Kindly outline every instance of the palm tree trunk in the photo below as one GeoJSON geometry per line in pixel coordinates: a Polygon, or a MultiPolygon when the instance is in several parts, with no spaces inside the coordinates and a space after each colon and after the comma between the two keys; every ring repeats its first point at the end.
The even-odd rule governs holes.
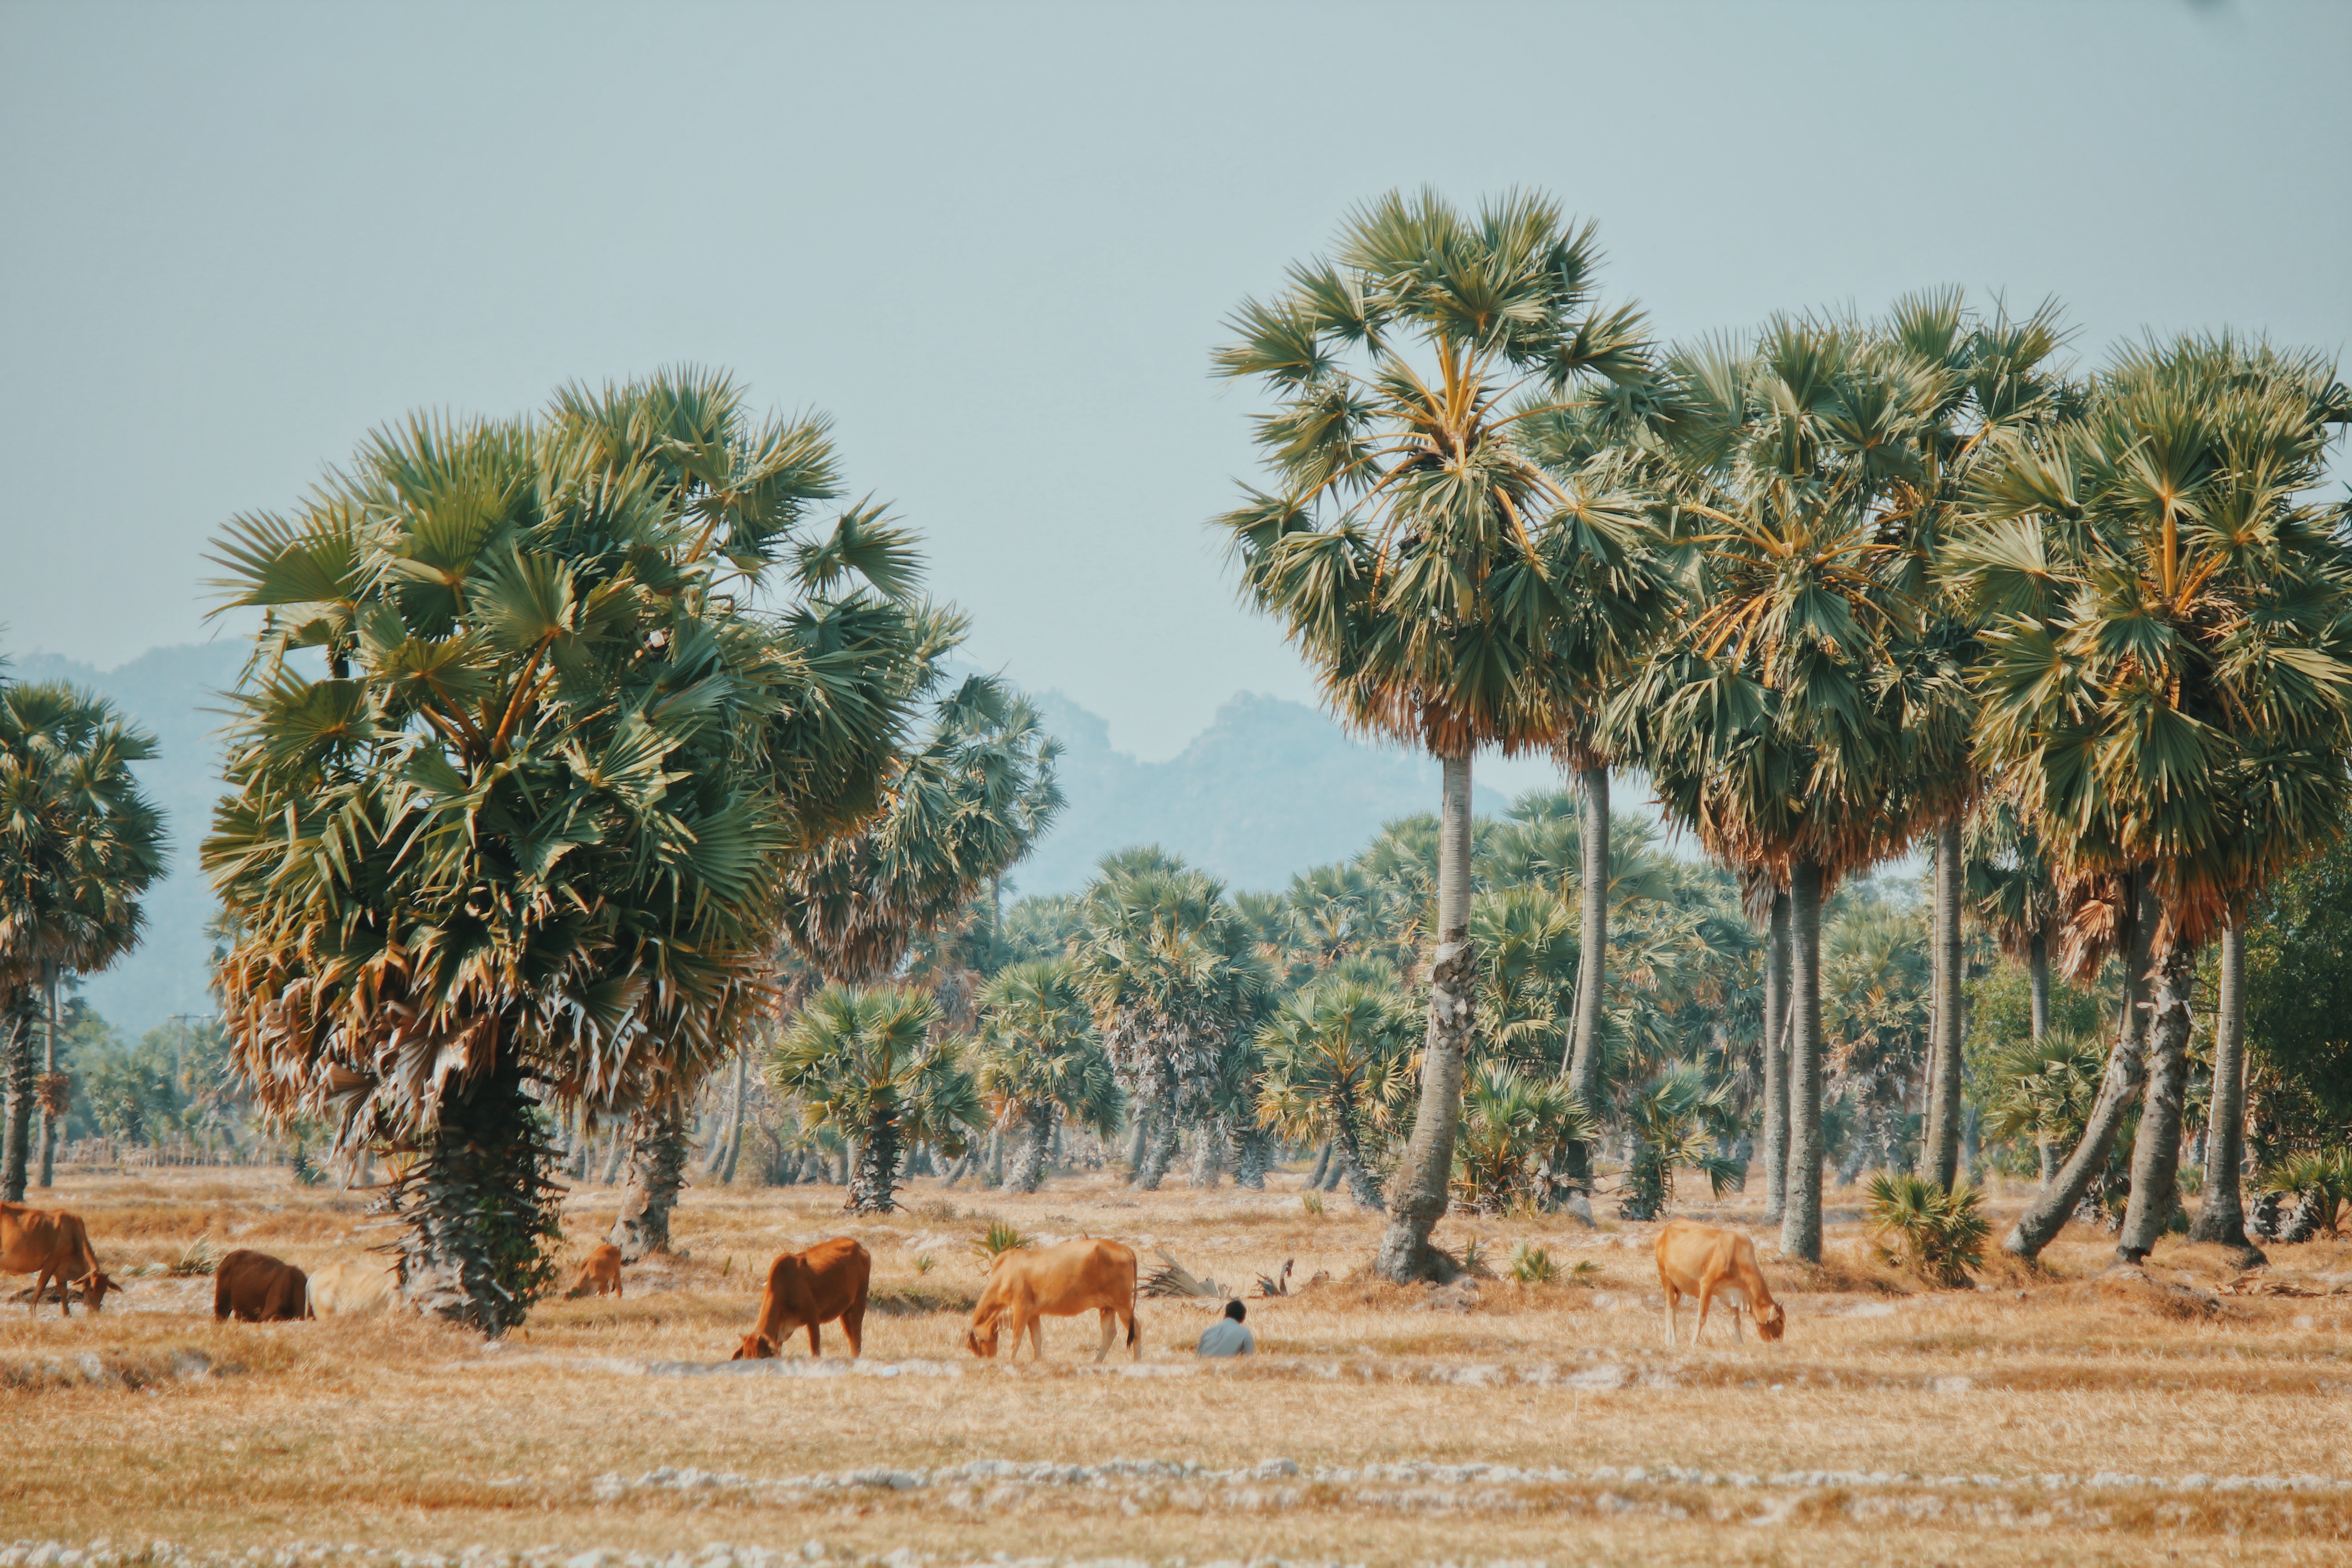
{"type": "Polygon", "coordinates": [[[2142,1084],[2149,955],[2156,912],[2140,875],[2126,879],[2126,916],[2121,934],[2125,973],[2125,989],[2116,1046],[2111,1052],[2100,1092],[2074,1152],[2040,1191],[2002,1241],[2004,1250],[2031,1261],[2058,1235],[2094,1179],[2104,1171],[2124,1120],[2142,1084]]]}
{"type": "Polygon", "coordinates": [[[895,1211],[895,1189],[901,1147],[894,1113],[885,1110],[877,1112],[866,1128],[850,1183],[847,1205],[857,1213],[887,1213],[895,1211]]]}
{"type": "Polygon", "coordinates": [[[2047,924],[2036,927],[2030,940],[2028,954],[2031,1013],[2030,1026],[2032,1041],[2038,1045],[2047,1032],[2051,994],[2051,973],[2047,924]]]}
{"type": "Polygon", "coordinates": [[[1305,1184],[1305,1190],[1312,1191],[1319,1187],[1328,1168],[1333,1151],[1332,1140],[1327,1139],[1305,1184]]]}
{"type": "Polygon", "coordinates": [[[1375,1272],[1394,1283],[1451,1279],[1458,1270],[1451,1259],[1430,1244],[1429,1236],[1446,1210],[1466,1058],[1475,1030],[1475,954],[1467,931],[1470,887],[1471,757],[1466,753],[1443,758],[1443,803],[1440,826],[1437,938],[1432,962],[1432,992],[1417,1111],[1411,1139],[1389,1193],[1391,1220],[1375,1259],[1375,1272]]]}
{"type": "Polygon", "coordinates": [[[730,1096],[731,1110],[713,1142],[705,1171],[706,1178],[724,1180],[722,1173],[732,1164],[732,1149],[740,1143],[748,1079],[749,1049],[739,1049],[730,1096]]]}
{"type": "Polygon", "coordinates": [[[407,1222],[398,1249],[403,1297],[424,1310],[497,1337],[521,1322],[531,1304],[553,1288],[557,1277],[552,1247],[560,1238],[560,1190],[549,1176],[553,1158],[523,1087],[519,1064],[509,1062],[446,1100],[423,1159],[388,1195],[391,1208],[407,1222]]]}
{"type": "Polygon", "coordinates": [[[1234,1127],[1230,1134],[1228,1158],[1237,1187],[1253,1190],[1265,1190],[1266,1172],[1272,1162],[1274,1152],[1271,1133],[1254,1121],[1243,1121],[1234,1127]]]}
{"type": "Polygon", "coordinates": [[[609,1133],[609,1147],[603,1171],[600,1184],[609,1188],[618,1183],[628,1142],[622,1129],[616,1126],[609,1133]]]}
{"type": "Polygon", "coordinates": [[[1138,1101],[1130,1110],[1130,1144],[1129,1155],[1129,1184],[1141,1184],[1149,1145],[1150,1119],[1146,1107],[1138,1101]]]}
{"type": "Polygon", "coordinates": [[[1789,1162],[1780,1246],[1783,1257],[1818,1264],[1822,1258],[1822,1071],[1823,1049],[1820,1006],[1821,868],[1811,863],[1798,863],[1790,871],[1790,1006],[1791,1026],[1789,1162]]]}
{"type": "Polygon", "coordinates": [[[1790,899],[1785,890],[1775,890],[1771,900],[1765,956],[1765,988],[1761,1070],[1763,1078],[1763,1155],[1765,1169],[1766,1224],[1780,1224],[1785,1209],[1790,1129],[1788,1036],[1790,955],[1790,899]]]}
{"type": "Polygon", "coordinates": [[[2221,941],[2217,1026],[2202,1204],[2189,1236],[2191,1241],[2215,1243],[2228,1248],[2242,1268],[2258,1267],[2267,1259],[2245,1234],[2241,1181],[2245,1102],[2245,929],[2242,919],[2234,916],[2223,929],[2221,941]]]}
{"type": "Polygon", "coordinates": [[[625,1262],[635,1262],[649,1253],[669,1248],[669,1217],[682,1186],[688,1156],[686,1106],[679,1095],[669,1095],[642,1110],[633,1122],[626,1183],[618,1216],[605,1239],[619,1249],[625,1262]]]}
{"type": "Polygon", "coordinates": [[[2197,955],[2184,943],[2173,942],[2158,966],[2149,1037],[2148,1068],[2143,1108],[2133,1147],[2131,1194],[2116,1251],[2121,1261],[2136,1264],[2145,1259],[2180,1206],[2177,1184],[2188,1073],[2187,1047],[2193,1025],[2191,1005],[2197,955]]]}
{"type": "Polygon", "coordinates": [[[12,999],[6,1016],[8,1031],[6,1045],[7,1101],[4,1150],[0,1150],[0,1194],[9,1203],[22,1203],[25,1199],[29,1162],[28,1157],[36,1089],[36,1066],[31,1023],[26,1009],[12,999]]]}
{"type": "Polygon", "coordinates": [[[1027,1136],[1007,1173],[1006,1191],[1027,1194],[1037,1191],[1042,1181],[1050,1141],[1053,1109],[1049,1102],[1040,1104],[1031,1110],[1026,1119],[1027,1136]]]}
{"type": "Polygon", "coordinates": [[[1920,1175],[1949,1192],[1958,1181],[1961,1127],[1962,1047],[1961,826],[1957,815],[1937,826],[1934,849],[1934,927],[1931,954],[1934,979],[1927,1131],[1921,1154],[1920,1175]]]}
{"type": "Polygon", "coordinates": [[[1360,1135],[1349,1111],[1343,1110],[1333,1143],[1334,1177],[1344,1177],[1355,1204],[1368,1212],[1382,1212],[1385,1206],[1381,1194],[1363,1166],[1360,1135]]]}
{"type": "Polygon", "coordinates": [[[59,987],[59,967],[54,961],[45,961],[40,968],[45,998],[45,1054],[40,1113],[40,1161],[37,1185],[44,1190],[53,1187],[55,1152],[59,1133],[58,1116],[50,1106],[50,1088],[58,1073],[59,987]]]}
{"type": "MultiPolygon", "coordinates": [[[[1606,766],[1579,768],[1577,778],[1583,803],[1579,977],[1571,1027],[1570,1058],[1567,1078],[1569,1092],[1590,1110],[1598,1104],[1598,1041],[1605,995],[1608,942],[1608,871],[1610,861],[1610,779],[1606,766]]],[[[1567,1146],[1565,1173],[1589,1213],[1591,1158],[1590,1147],[1580,1139],[1567,1146]]]]}

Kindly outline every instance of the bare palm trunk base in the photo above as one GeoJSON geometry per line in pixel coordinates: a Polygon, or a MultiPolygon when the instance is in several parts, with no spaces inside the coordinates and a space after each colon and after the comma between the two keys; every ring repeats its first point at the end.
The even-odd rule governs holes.
{"type": "Polygon", "coordinates": [[[6,1049],[6,1084],[7,1102],[4,1148],[0,1148],[0,1194],[9,1203],[23,1203],[27,1184],[37,1072],[30,1020],[20,1015],[10,1018],[6,1049]]]}
{"type": "Polygon", "coordinates": [[[1937,826],[1934,848],[1933,1016],[1927,1132],[1922,1147],[1919,1175],[1949,1192],[1958,1177],[1962,1105],[1962,997],[1960,985],[1962,868],[1959,819],[1955,816],[1937,826]]]}
{"type": "Polygon", "coordinates": [[[1763,1079],[1763,1157],[1765,1169],[1766,1224],[1780,1224],[1785,1211],[1790,1128],[1788,1032],[1790,959],[1790,899],[1785,890],[1776,890],[1771,900],[1765,958],[1765,993],[1761,1069],[1763,1079]]]}
{"type": "Polygon", "coordinates": [[[1365,1168],[1362,1159],[1360,1134],[1351,1120],[1344,1120],[1331,1147],[1333,1166],[1326,1190],[1331,1190],[1344,1179],[1353,1200],[1359,1207],[1370,1212],[1385,1212],[1385,1204],[1378,1186],[1365,1168]]]}
{"type": "Polygon", "coordinates": [[[642,1110],[633,1124],[626,1182],[618,1215],[606,1238],[628,1263],[669,1247],[669,1216],[683,1185],[688,1153],[685,1107],[677,1097],[669,1097],[642,1110]]]}
{"type": "Polygon", "coordinates": [[[1439,841],[1438,942],[1433,956],[1430,1007],[1415,1121],[1409,1144],[1387,1193],[1390,1222],[1373,1263],[1377,1275],[1396,1283],[1449,1279],[1459,1272],[1458,1264],[1428,1239],[1446,1210],[1466,1058],[1475,1031],[1475,951],[1468,938],[1471,763],[1468,754],[1443,757],[1443,801],[1439,841]]]}
{"type": "Polygon", "coordinates": [[[1253,1122],[1244,1122],[1231,1133],[1229,1154],[1230,1166],[1237,1187],[1252,1190],[1265,1190],[1266,1173],[1272,1163],[1275,1151],[1272,1133],[1253,1122]]]}
{"type": "Polygon", "coordinates": [[[2246,1236],[2241,1180],[2245,1107],[2245,933],[2242,922],[2232,918],[2221,937],[2218,1013],[2211,1098],[2201,1205],[2189,1235],[2192,1241],[2217,1244],[2230,1250],[2240,1268],[2253,1268],[2266,1262],[2266,1257],[2246,1236]]]}
{"type": "Polygon", "coordinates": [[[1333,1149],[1333,1141],[1327,1140],[1318,1153],[1315,1163],[1305,1183],[1305,1191],[1315,1191],[1320,1188],[1329,1168],[1333,1149]]]}
{"type": "Polygon", "coordinates": [[[1145,1140],[1143,1158],[1136,1176],[1136,1184],[1144,1191],[1159,1191],[1180,1149],[1181,1132],[1172,1115],[1160,1110],[1151,1115],[1149,1132],[1145,1140]]]}
{"type": "MultiPolygon", "coordinates": [[[[1571,1028],[1570,1057],[1566,1084],[1570,1094],[1591,1111],[1598,1103],[1598,1042],[1605,996],[1608,942],[1608,895],[1611,850],[1610,780],[1606,766],[1589,766],[1576,772],[1583,806],[1580,859],[1580,968],[1571,1028]]],[[[1570,1188],[1570,1212],[1591,1222],[1591,1152],[1587,1143],[1578,1139],[1567,1146],[1564,1174],[1570,1188]]]]}
{"type": "MultiPolygon", "coordinates": [[[[58,1072],[59,990],[60,971],[55,963],[44,963],[41,973],[46,1011],[44,1067],[42,1076],[44,1089],[55,1080],[58,1072]]],[[[53,1186],[55,1154],[59,1133],[58,1118],[47,1103],[48,1094],[44,1091],[40,1107],[38,1187],[47,1190],[53,1186]]]]}
{"type": "Polygon", "coordinates": [[[1790,869],[1790,1032],[1789,1164],[1780,1247],[1783,1257],[1816,1264],[1821,1261],[1823,1140],[1822,1123],[1822,1037],[1820,1006],[1820,961],[1822,873],[1818,866],[1801,862],[1790,869]]]}
{"type": "Polygon", "coordinates": [[[2093,1181],[2105,1170],[2124,1121],[2143,1080],[2149,949],[2155,912],[2135,876],[2126,895],[2128,913],[2120,934],[2125,973],[2125,991],[2116,1045],[2111,1052],[2100,1091],[2075,1151],[2040,1191],[2002,1241],[2003,1249],[2030,1262],[2059,1234],[2093,1181]]]}
{"type": "Polygon", "coordinates": [[[2134,1265],[2144,1260],[2180,1207],[2177,1183],[2188,1072],[2187,1048],[2192,1026],[2191,1000],[2195,977],[2195,952],[2176,942],[2158,968],[2150,1030],[2146,1092],[2133,1151],[2131,1194],[2117,1247],[2118,1259],[2134,1265]]]}
{"type": "Polygon", "coordinates": [[[529,1310],[557,1280],[553,1247],[560,1242],[561,1188],[551,1179],[554,1158],[516,1069],[511,1065],[470,1086],[462,1099],[446,1102],[423,1158],[387,1194],[387,1206],[407,1222],[397,1257],[402,1296],[417,1309],[497,1337],[522,1322],[529,1310]]]}

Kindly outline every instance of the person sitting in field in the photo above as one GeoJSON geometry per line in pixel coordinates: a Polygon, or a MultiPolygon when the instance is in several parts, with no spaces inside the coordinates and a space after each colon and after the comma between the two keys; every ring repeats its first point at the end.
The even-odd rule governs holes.
{"type": "Polygon", "coordinates": [[[1254,1354],[1255,1350],[1254,1334],[1244,1324],[1246,1310],[1241,1300],[1232,1300],[1225,1306],[1223,1317],[1203,1331],[1197,1342],[1196,1353],[1202,1358],[1224,1358],[1254,1354]]]}

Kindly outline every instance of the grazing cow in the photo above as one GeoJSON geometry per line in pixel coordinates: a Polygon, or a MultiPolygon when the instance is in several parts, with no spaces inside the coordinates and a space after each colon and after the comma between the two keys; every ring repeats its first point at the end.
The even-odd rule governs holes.
{"type": "Polygon", "coordinates": [[[106,1293],[121,1289],[99,1268],[80,1217],[60,1210],[37,1210],[22,1205],[0,1203],[0,1272],[36,1274],[30,1306],[35,1315],[50,1281],[58,1283],[61,1315],[70,1317],[69,1285],[79,1284],[90,1311],[100,1311],[106,1293]]]}
{"type": "Polygon", "coordinates": [[[226,1255],[215,1268],[215,1319],[257,1322],[300,1321],[311,1316],[307,1277],[301,1269],[268,1255],[241,1248],[226,1255]]]}
{"type": "Polygon", "coordinates": [[[773,1261],[764,1288],[757,1328],[741,1342],[732,1360],[774,1359],[784,1338],[796,1327],[806,1328],[811,1357],[821,1356],[820,1323],[838,1318],[855,1360],[862,1352],[862,1322],[866,1308],[871,1259],[866,1249],[853,1238],[836,1237],[801,1252],[782,1254],[773,1261]]]}
{"type": "Polygon", "coordinates": [[[622,1296],[621,1271],[622,1256],[616,1245],[601,1244],[588,1254],[572,1285],[566,1292],[566,1299],[577,1299],[592,1293],[600,1297],[609,1293],[617,1299],[622,1296]]]}
{"type": "Polygon", "coordinates": [[[1660,1234],[1655,1247],[1659,1274],[1669,1313],[1668,1343],[1677,1342],[1679,1300],[1685,1294],[1696,1297],[1700,1308],[1691,1343],[1696,1346],[1713,1299],[1719,1294],[1731,1298],[1735,1339],[1740,1338],[1740,1310],[1744,1305],[1766,1342],[1780,1342],[1785,1331],[1785,1312],[1772,1299],[1761,1275],[1750,1239],[1737,1232],[1678,1219],[1668,1223],[1660,1234]]]}
{"type": "Polygon", "coordinates": [[[344,1260],[327,1265],[308,1276],[308,1300],[310,1317],[319,1318],[373,1315],[389,1310],[398,1298],[398,1277],[393,1267],[369,1260],[344,1260]]]}
{"type": "Polygon", "coordinates": [[[995,1356],[1003,1331],[1009,1328],[1012,1342],[1007,1363],[1016,1360],[1024,1333],[1030,1341],[1034,1362],[1042,1359],[1042,1317],[1072,1316],[1091,1309],[1098,1311],[1101,1334],[1096,1363],[1102,1363],[1113,1345],[1114,1323],[1123,1322],[1134,1360],[1140,1360],[1139,1332],[1136,1314],[1137,1262],[1134,1251],[1120,1243],[1101,1239],[1079,1239],[1036,1250],[1011,1249],[997,1256],[967,1331],[967,1349],[979,1357],[995,1356]]]}

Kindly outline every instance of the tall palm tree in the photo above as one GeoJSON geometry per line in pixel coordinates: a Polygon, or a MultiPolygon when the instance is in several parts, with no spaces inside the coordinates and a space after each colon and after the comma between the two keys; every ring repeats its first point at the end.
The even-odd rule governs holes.
{"type": "Polygon", "coordinates": [[[1025,1139],[1004,1179],[1007,1191],[1034,1193],[1040,1184],[1057,1126],[1074,1123],[1107,1135],[1117,1130],[1123,1105],[1112,1068],[1096,1036],[1092,1017],[1066,958],[1056,958],[1010,964],[992,978],[978,997],[980,1026],[974,1052],[977,1087],[997,1126],[1022,1130],[1025,1139]]]}
{"type": "Polygon", "coordinates": [[[1390,1225],[1375,1267],[1391,1280],[1442,1277],[1454,1266],[1428,1238],[1444,1211],[1474,1012],[1475,956],[1469,943],[1471,759],[1481,745],[1517,751],[1551,741],[1559,718],[1544,685],[1575,586],[1575,530],[1559,522],[1586,504],[1514,438],[1517,423],[1584,400],[1587,382],[1643,380],[1649,369],[1639,316],[1630,307],[1604,312],[1593,304],[1594,238],[1540,196],[1510,195],[1467,216],[1429,193],[1386,195],[1351,215],[1331,256],[1293,267],[1290,286],[1272,301],[1246,301],[1231,322],[1237,342],[1216,355],[1223,374],[1257,381],[1276,400],[1256,431],[1271,485],[1223,517],[1249,600],[1281,621],[1349,723],[1438,757],[1444,773],[1428,1031],[1412,1142],[1392,1184],[1390,1225]]]}
{"type": "MultiPolygon", "coordinates": [[[[2120,351],[2093,385],[2084,416],[2040,434],[2004,435],[1971,494],[1979,523],[1958,545],[1954,580],[1988,621],[1979,745],[2063,868],[2125,879],[2144,888],[2151,996],[2144,1102],[2133,1149],[2131,1197],[2117,1251],[2127,1261],[2144,1258],[2173,1214],[2196,955],[2273,877],[2338,834],[2348,795],[2345,754],[2352,693],[2352,564],[2333,530],[2333,510],[2312,502],[2335,425],[2352,417],[2352,402],[2324,360],[2221,336],[2154,341],[2120,351]]],[[[2031,1210],[2004,1245],[2027,1257],[2047,1242],[2046,1216],[2031,1210]]],[[[2242,1244],[2242,1218],[2218,1213],[2219,1239],[2242,1244]]],[[[2213,1200],[2217,1211],[2235,1207],[2232,1181],[2213,1200]]]]}
{"type": "Polygon", "coordinates": [[[550,1155],[535,1106],[583,1104],[601,1121],[686,1096],[765,1008],[782,895],[776,871],[873,811],[919,691],[925,639],[911,539],[866,505],[822,524],[814,509],[841,488],[823,421],[755,423],[725,376],[687,370],[628,386],[568,390],[538,419],[461,423],[419,417],[380,432],[295,513],[237,518],[217,543],[225,606],[262,612],[226,758],[227,788],[202,852],[234,936],[217,973],[236,1067],[270,1113],[329,1118],[344,1148],[390,1147],[416,1156],[397,1193],[404,1294],[423,1309],[501,1333],[552,1279],[550,1155]],[[772,615],[747,607],[764,591],[782,603],[772,615]]]}
{"type": "Polygon", "coordinates": [[[812,1000],[773,1050],[767,1074],[776,1091],[799,1099],[807,1128],[829,1127],[856,1142],[857,1160],[849,1178],[849,1207],[858,1213],[892,1213],[902,1160],[913,1142],[936,1142],[950,1155],[958,1154],[985,1113],[959,1041],[937,1033],[940,1016],[936,1002],[923,992],[899,987],[860,987],[831,984],[812,1000]]]}
{"type": "Polygon", "coordinates": [[[1918,1173],[1949,1190],[1958,1179],[1961,1134],[1963,819],[1979,785],[1971,748],[1974,712],[1964,674],[1977,656],[1973,625],[1956,600],[1936,590],[1937,565],[1960,522],[1971,478],[1995,449],[1995,437],[2039,428],[2064,413],[2073,390],[2050,363],[2065,339],[2051,303],[2017,321],[1998,311],[1988,319],[1969,307],[1960,289],[1948,287],[1904,297],[1875,329],[1886,351],[1929,387],[1924,407],[1906,433],[1912,449],[1906,471],[1894,475],[1881,503],[1881,530],[1902,543],[1896,584],[1919,609],[1890,649],[1890,668],[1904,692],[1904,815],[1920,823],[1929,834],[1934,880],[1931,957],[1934,975],[1927,1118],[1918,1173]]]}
{"type": "Polygon", "coordinates": [[[1881,510],[1895,484],[1914,473],[1915,436],[1933,406],[1937,384],[1858,324],[1781,317],[1749,344],[1711,343],[1673,356],[1676,406],[1668,449],[1678,468],[1675,498],[1699,558],[1699,582],[1684,623],[1611,708],[1611,723],[1648,767],[1663,804],[1727,865],[1761,875],[1790,896],[1789,1163],[1781,1247],[1790,1258],[1820,1260],[1822,1181],[1822,901],[1836,881],[1898,851],[1914,831],[1902,790],[1903,742],[1915,692],[1894,675],[1892,649],[1918,626],[1917,605],[1897,586],[1900,551],[1884,537],[1881,510]]]}
{"type": "Polygon", "coordinates": [[[163,821],[139,787],[131,764],[157,756],[152,738],[124,722],[105,700],[60,683],[0,684],[0,996],[37,992],[43,1018],[44,1062],[37,1078],[29,1027],[12,1028],[8,1050],[8,1110],[1,1167],[7,1201],[23,1201],[27,1182],[32,1110],[41,1104],[39,1186],[49,1187],[63,1110],[58,1050],[60,984],[66,975],[100,971],[136,946],[143,926],[142,896],[163,871],[163,821]]]}
{"type": "Polygon", "coordinates": [[[1367,1160],[1366,1137],[1385,1137],[1403,1109],[1410,1090],[1416,1022],[1409,1000],[1391,984],[1384,984],[1365,967],[1332,975],[1289,995],[1257,1033],[1262,1063],[1257,1113],[1264,1126],[1299,1142],[1325,1139],[1357,1205],[1375,1212],[1385,1206],[1367,1160]]]}
{"type": "Polygon", "coordinates": [[[1092,1012],[1104,1048],[1128,1093],[1131,1115],[1143,1140],[1135,1181],[1146,1190],[1158,1190],[1185,1128],[1215,1120],[1229,1051],[1255,1030],[1270,992],[1270,974],[1251,928],[1218,881],[1154,847],[1109,856],[1082,901],[1083,927],[1069,953],[1076,983],[1092,1012]]]}

